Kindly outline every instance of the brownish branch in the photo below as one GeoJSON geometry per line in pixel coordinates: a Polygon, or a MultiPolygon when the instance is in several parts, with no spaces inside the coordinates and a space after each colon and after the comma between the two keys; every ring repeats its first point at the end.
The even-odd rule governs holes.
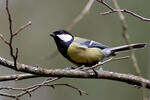
{"type": "Polygon", "coordinates": [[[17,30],[15,30],[17,31],[13,33],[13,36],[17,35],[17,34],[27,27],[33,23],[30,21],[28,23],[22,26],[17,30]]]}
{"type": "Polygon", "coordinates": [[[108,62],[113,61],[125,59],[129,59],[130,57],[131,56],[126,56],[124,57],[117,57],[119,58],[113,57],[108,59],[102,62],[100,62],[97,64],[93,65],[93,66],[88,68],[84,68],[83,70],[87,70],[94,69],[108,62]]]}
{"type": "Polygon", "coordinates": [[[150,19],[148,18],[143,17],[129,10],[125,9],[117,10],[118,9],[114,9],[106,12],[100,13],[102,15],[106,15],[117,12],[121,11],[119,12],[124,12],[131,15],[136,17],[143,21],[150,21],[150,19]]]}
{"type": "MultiPolygon", "coordinates": [[[[110,14],[116,12],[118,12],[119,18],[121,22],[122,26],[121,24],[122,28],[122,34],[124,39],[127,45],[128,43],[129,45],[129,37],[127,33],[127,25],[125,20],[125,16],[121,13],[124,12],[133,16],[142,20],[143,21],[145,21],[150,22],[150,19],[146,18],[143,17],[131,11],[124,9],[120,9],[119,4],[118,6],[117,0],[112,0],[113,4],[114,4],[115,8],[111,7],[110,5],[105,2],[103,1],[105,0],[96,0],[99,2],[104,5],[109,9],[110,9],[110,11],[102,13],[100,14],[105,15],[110,14]]],[[[133,63],[133,65],[135,69],[135,70],[139,76],[140,77],[142,77],[142,75],[137,62],[134,51],[132,47],[130,47],[131,54],[131,58],[133,63]]],[[[143,95],[143,100],[146,100],[144,99],[145,97],[145,92],[144,87],[145,89],[145,83],[141,82],[141,84],[143,88],[142,87],[143,95]]]]}
{"type": "Polygon", "coordinates": [[[16,95],[14,95],[6,93],[1,93],[0,91],[0,95],[3,96],[11,98],[14,98],[18,100],[16,97],[16,95]]]}
{"type": "Polygon", "coordinates": [[[5,43],[8,45],[9,45],[9,41],[3,36],[4,35],[0,33],[0,37],[3,41],[5,43]]]}
{"type": "Polygon", "coordinates": [[[58,77],[54,78],[49,79],[51,80],[46,80],[39,84],[37,84],[32,86],[26,87],[28,88],[24,88],[20,89],[23,91],[15,96],[17,97],[18,98],[26,94],[30,94],[28,95],[31,96],[31,92],[33,92],[38,89],[42,86],[46,85],[55,81],[61,78],[56,78],[58,77]]]}
{"type": "Polygon", "coordinates": [[[9,90],[16,91],[17,93],[17,91],[21,93],[15,94],[10,94],[4,93],[0,93],[1,96],[5,96],[13,98],[17,98],[20,99],[18,98],[24,95],[28,94],[30,98],[32,96],[31,93],[43,86],[52,87],[50,88],[55,88],[57,86],[66,86],[71,88],[74,89],[79,92],[80,95],[84,95],[82,94],[88,95],[85,91],[81,90],[81,89],[69,84],[66,84],[62,83],[64,84],[51,83],[59,79],[61,78],[50,78],[52,79],[47,79],[41,83],[39,84],[33,85],[26,88],[18,88],[10,87],[6,86],[0,87],[0,90],[9,90]]]}
{"type": "Polygon", "coordinates": [[[0,82],[4,81],[15,80],[20,80],[32,78],[40,77],[40,76],[32,74],[13,74],[15,75],[10,75],[0,76],[0,82]]]}
{"type": "Polygon", "coordinates": [[[125,9],[121,9],[119,10],[112,7],[103,0],[97,0],[97,1],[105,6],[109,9],[111,10],[109,11],[107,11],[99,14],[104,15],[106,15],[111,14],[117,12],[121,12],[129,14],[143,21],[150,22],[150,19],[148,18],[143,17],[129,10],[125,9]]]}
{"type": "Polygon", "coordinates": [[[94,2],[94,0],[89,0],[85,7],[81,12],[72,22],[68,27],[67,30],[70,31],[71,31],[74,26],[84,18],[84,17],[89,11],[91,7],[94,2]]]}
{"type": "MultiPolygon", "coordinates": [[[[127,31],[127,26],[124,15],[122,13],[120,10],[121,10],[117,1],[118,0],[113,0],[114,6],[117,7],[115,8],[119,10],[118,13],[120,19],[122,23],[123,33],[124,38],[127,44],[129,44],[129,37],[126,31],[127,31]]],[[[133,63],[133,68],[134,66],[135,70],[140,77],[142,77],[142,74],[138,65],[138,64],[134,51],[132,47],[130,47],[131,54],[131,58],[133,63]]],[[[145,88],[145,83],[142,82],[141,84],[142,88],[141,88],[143,95],[143,100],[145,100],[146,96],[146,92],[144,88],[145,88]]]]}
{"type": "Polygon", "coordinates": [[[28,88],[20,88],[8,87],[6,86],[0,87],[0,90],[9,90],[18,91],[22,91],[20,93],[16,94],[2,93],[0,93],[0,96],[3,96],[17,99],[18,100],[20,99],[18,98],[26,94],[29,94],[29,97],[31,97],[31,92],[33,92],[38,89],[42,86],[48,85],[48,83],[50,83],[59,79],[61,78],[51,78],[51,79],[43,81],[42,83],[27,87],[28,88]]]}
{"type": "Polygon", "coordinates": [[[12,26],[12,20],[11,15],[9,11],[8,4],[8,0],[6,0],[6,10],[8,15],[9,27],[10,35],[13,35],[12,26]]]}
{"type": "MultiPolygon", "coordinates": [[[[96,76],[94,72],[90,72],[88,73],[83,71],[75,70],[56,69],[45,69],[42,67],[36,67],[28,65],[17,63],[18,69],[19,67],[18,71],[25,72],[38,75],[42,77],[58,77],[75,78],[80,78],[97,79],[106,79],[111,80],[118,81],[126,83],[133,85],[141,86],[141,83],[144,83],[146,88],[150,89],[150,80],[145,79],[141,77],[129,74],[116,73],[116,72],[103,71],[99,72],[97,70],[97,74],[96,76]]],[[[2,65],[9,68],[16,70],[13,66],[13,62],[0,57],[0,65],[2,65]]]]}
{"type": "Polygon", "coordinates": [[[15,50],[17,50],[16,53],[17,54],[16,56],[13,52],[14,52],[13,46],[12,45],[13,39],[13,35],[12,24],[12,20],[11,15],[9,11],[8,4],[8,0],[6,0],[6,9],[8,16],[9,26],[10,36],[9,45],[8,43],[10,50],[10,54],[12,57],[14,61],[14,68],[15,66],[17,70],[17,63],[16,65],[17,61],[17,56],[18,55],[17,52],[18,54],[18,49],[15,50]]]}
{"type": "Polygon", "coordinates": [[[15,36],[21,31],[30,25],[31,25],[32,22],[30,21],[26,24],[20,27],[17,31],[13,33],[12,26],[12,21],[11,14],[10,13],[8,3],[9,5],[8,1],[10,0],[6,0],[6,9],[8,17],[9,27],[9,32],[10,30],[9,34],[10,32],[10,38],[8,42],[5,38],[4,38],[2,34],[0,34],[0,38],[9,46],[10,50],[10,54],[14,61],[14,69],[15,67],[17,71],[17,68],[18,70],[17,65],[18,52],[18,48],[17,47],[15,52],[14,54],[13,42],[14,36],[15,36]]]}
{"type": "Polygon", "coordinates": [[[69,84],[63,84],[65,83],[61,84],[60,83],[58,84],[54,83],[56,84],[48,85],[52,87],[57,86],[62,86],[60,85],[65,86],[66,86],[74,89],[78,91],[81,97],[83,94],[87,95],[89,94],[79,88],[76,87],[69,84]]]}

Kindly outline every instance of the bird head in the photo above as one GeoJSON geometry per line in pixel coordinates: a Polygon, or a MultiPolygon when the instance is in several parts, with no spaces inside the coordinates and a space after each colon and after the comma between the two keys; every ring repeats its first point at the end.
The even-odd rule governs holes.
{"type": "Polygon", "coordinates": [[[68,42],[72,40],[73,38],[72,34],[71,34],[68,32],[64,30],[59,30],[55,31],[51,33],[50,32],[50,36],[52,36],[53,37],[55,41],[59,41],[68,42]]]}

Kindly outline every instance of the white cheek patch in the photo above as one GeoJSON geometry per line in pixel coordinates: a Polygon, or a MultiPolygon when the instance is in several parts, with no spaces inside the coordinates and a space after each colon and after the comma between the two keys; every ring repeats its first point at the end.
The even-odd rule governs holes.
{"type": "Polygon", "coordinates": [[[72,36],[67,34],[60,34],[62,35],[57,35],[60,39],[66,42],[70,41],[72,38],[72,36]]]}

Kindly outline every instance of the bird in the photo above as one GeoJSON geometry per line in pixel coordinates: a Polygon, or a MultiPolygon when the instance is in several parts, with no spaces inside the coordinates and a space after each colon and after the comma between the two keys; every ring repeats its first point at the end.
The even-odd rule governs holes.
{"type": "Polygon", "coordinates": [[[143,48],[145,47],[146,43],[138,43],[126,45],[118,46],[114,47],[110,47],[98,42],[91,40],[79,37],[74,36],[70,33],[65,30],[61,29],[56,31],[55,31],[51,33],[50,32],[50,36],[52,36],[56,44],[58,51],[66,58],[70,61],[75,64],[79,67],[80,66],[85,66],[90,67],[96,64],[97,64],[102,61],[106,58],[107,58],[111,56],[116,56],[116,54],[122,51],[126,51],[130,50],[130,48],[136,49],[143,48]]]}

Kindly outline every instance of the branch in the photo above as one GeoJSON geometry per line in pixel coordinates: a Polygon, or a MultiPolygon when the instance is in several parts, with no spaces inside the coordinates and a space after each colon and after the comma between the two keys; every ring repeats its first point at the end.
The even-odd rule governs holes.
{"type": "Polygon", "coordinates": [[[69,84],[63,84],[65,83],[61,84],[55,84],[49,85],[53,87],[56,86],[61,86],[61,85],[69,87],[78,91],[81,97],[84,93],[85,94],[87,95],[89,94],[84,91],[76,87],[69,84]]]}
{"type": "Polygon", "coordinates": [[[0,76],[0,82],[4,81],[15,80],[20,80],[32,78],[40,77],[40,76],[32,74],[14,74],[16,75],[12,75],[0,76]]]}
{"type": "Polygon", "coordinates": [[[10,33],[9,31],[10,35],[10,38],[8,46],[9,46],[10,50],[10,54],[12,57],[14,61],[14,65],[17,69],[17,63],[16,65],[17,62],[18,50],[16,47],[16,52],[14,55],[14,50],[12,45],[13,39],[13,35],[12,24],[12,20],[11,15],[9,11],[8,4],[8,0],[6,0],[6,9],[8,16],[9,25],[9,29],[10,33]]]}
{"type": "Polygon", "coordinates": [[[68,27],[67,29],[68,31],[72,30],[73,27],[79,22],[80,22],[80,19],[81,21],[84,17],[89,11],[91,7],[94,2],[94,0],[89,0],[85,7],[81,12],[72,22],[68,27]]]}
{"type": "MultiPolygon", "coordinates": [[[[110,11],[102,13],[100,14],[105,15],[110,14],[116,12],[118,12],[119,18],[121,22],[122,26],[122,34],[124,39],[127,45],[128,43],[129,45],[129,37],[127,33],[127,25],[125,20],[125,16],[121,13],[124,12],[130,14],[142,20],[143,21],[148,21],[149,23],[150,19],[142,17],[143,16],[138,15],[135,13],[131,11],[124,9],[120,9],[119,4],[118,6],[117,0],[112,0],[113,3],[115,7],[115,9],[105,2],[103,1],[105,0],[96,0],[99,2],[104,5],[109,9],[110,9],[110,11]]],[[[130,47],[131,57],[132,63],[133,61],[133,66],[139,77],[142,77],[142,75],[137,62],[137,59],[136,59],[134,51],[132,47],[130,47]]],[[[145,93],[146,93],[144,89],[146,85],[144,84],[146,83],[141,82],[143,95],[143,100],[145,100],[146,96],[145,93]]]]}
{"type": "MultiPolygon", "coordinates": [[[[0,87],[0,90],[8,90],[21,91],[20,93],[16,94],[1,93],[0,94],[2,96],[13,98],[17,99],[18,100],[20,99],[18,98],[26,94],[29,94],[29,97],[33,96],[31,94],[31,92],[33,92],[38,89],[42,86],[48,85],[48,83],[50,83],[59,79],[61,78],[51,78],[51,79],[43,81],[42,83],[27,87],[28,88],[20,88],[6,87],[7,86],[3,87],[0,87]]],[[[53,87],[52,85],[51,87],[53,87]]]]}
{"type": "MultiPolygon", "coordinates": [[[[38,89],[42,86],[47,85],[47,84],[55,81],[59,79],[61,78],[59,78],[55,77],[57,78],[52,78],[48,80],[43,81],[42,83],[31,86],[30,86],[26,88],[21,89],[23,92],[20,93],[15,96],[18,98],[26,94],[29,94],[30,98],[31,96],[31,92],[33,92],[38,89]]],[[[52,87],[52,86],[51,85],[51,87],[52,87]]]]}
{"type": "Polygon", "coordinates": [[[9,46],[10,50],[10,54],[14,61],[14,68],[18,69],[17,66],[18,53],[18,49],[17,47],[15,52],[14,54],[13,41],[14,36],[15,36],[21,31],[25,28],[29,26],[29,24],[30,26],[32,22],[30,21],[25,25],[21,26],[17,31],[13,33],[12,26],[12,21],[11,14],[10,13],[8,3],[9,5],[8,0],[6,0],[6,9],[8,17],[9,27],[10,38],[8,42],[5,38],[4,38],[2,34],[0,34],[0,38],[9,46]]]}
{"type": "Polygon", "coordinates": [[[83,70],[95,69],[96,68],[108,62],[113,61],[125,59],[129,59],[131,57],[129,56],[124,56],[126,57],[121,57],[115,58],[113,57],[106,60],[102,62],[99,62],[99,63],[92,66],[93,67],[84,68],[83,70]]]}
{"type": "MultiPolygon", "coordinates": [[[[123,33],[124,38],[127,44],[129,44],[129,37],[126,35],[128,35],[126,31],[127,31],[127,26],[124,15],[122,13],[120,10],[120,8],[117,2],[117,0],[113,0],[114,6],[117,7],[115,8],[119,10],[118,14],[120,19],[122,23],[123,33]]],[[[137,59],[136,58],[135,53],[132,47],[130,47],[131,54],[131,58],[133,63],[133,67],[134,67],[137,74],[141,77],[142,77],[142,74],[138,65],[137,59]]],[[[142,82],[141,84],[142,86],[141,90],[142,89],[143,96],[143,100],[146,100],[147,96],[146,98],[146,92],[144,88],[145,88],[145,83],[142,82]]]]}
{"type": "Polygon", "coordinates": [[[10,87],[6,86],[0,87],[0,90],[12,90],[17,92],[17,91],[21,93],[14,94],[0,93],[1,96],[5,96],[13,98],[15,98],[19,99],[19,97],[22,97],[24,95],[29,94],[29,97],[33,96],[31,94],[31,92],[33,92],[43,86],[45,86],[50,87],[54,89],[56,85],[57,86],[66,86],[76,90],[78,93],[79,91],[80,96],[84,95],[82,94],[88,95],[86,92],[76,87],[69,84],[63,84],[65,83],[61,84],[54,83],[54,84],[51,83],[61,78],[49,78],[51,79],[47,79],[44,81],[42,83],[30,86],[29,86],[26,88],[18,88],[10,87]],[[52,84],[49,84],[50,83],[52,84]]]}
{"type": "MultiPolygon", "coordinates": [[[[96,76],[94,72],[86,72],[77,70],[73,70],[57,69],[45,69],[41,67],[36,67],[28,65],[17,63],[18,69],[19,67],[18,71],[30,73],[45,77],[58,77],[75,78],[81,78],[98,79],[106,79],[118,81],[127,83],[133,85],[141,86],[141,83],[144,83],[146,88],[150,89],[150,80],[145,79],[141,77],[129,74],[116,73],[116,72],[103,71],[99,72],[97,70],[97,74],[96,76]]],[[[0,65],[2,65],[9,68],[16,70],[13,66],[13,62],[6,59],[0,57],[0,65]]]]}
{"type": "Polygon", "coordinates": [[[143,17],[129,10],[125,9],[116,9],[112,7],[105,2],[103,1],[105,0],[97,0],[97,1],[105,6],[109,9],[111,10],[109,11],[107,11],[99,14],[104,15],[106,15],[111,14],[117,12],[121,12],[126,13],[135,17],[143,21],[150,22],[150,19],[148,18],[143,17]]]}
{"type": "Polygon", "coordinates": [[[33,23],[30,21],[28,23],[20,27],[17,31],[13,33],[13,36],[17,35],[17,34],[27,27],[33,23]]]}
{"type": "Polygon", "coordinates": [[[5,43],[8,45],[9,45],[9,41],[7,41],[5,37],[4,38],[3,34],[0,33],[0,37],[3,41],[5,43]]]}

